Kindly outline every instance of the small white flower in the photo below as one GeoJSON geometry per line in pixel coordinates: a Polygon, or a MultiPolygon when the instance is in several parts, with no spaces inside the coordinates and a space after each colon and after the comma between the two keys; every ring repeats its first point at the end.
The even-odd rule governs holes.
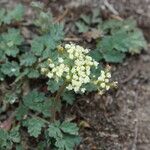
{"type": "Polygon", "coordinates": [[[66,75],[66,79],[70,80],[69,79],[71,78],[70,75],[66,75]]]}
{"type": "Polygon", "coordinates": [[[79,87],[75,87],[74,90],[76,92],[80,91],[79,90],[79,87]]]}
{"type": "Polygon", "coordinates": [[[65,44],[65,49],[70,49],[71,47],[71,45],[69,44],[65,44]]]}
{"type": "Polygon", "coordinates": [[[109,83],[109,79],[105,79],[105,82],[108,83],[109,83]]]}
{"type": "Polygon", "coordinates": [[[108,72],[107,74],[106,72],[106,77],[109,78],[111,78],[111,74],[108,72]]]}
{"type": "Polygon", "coordinates": [[[105,79],[105,77],[103,76],[99,76],[98,79],[100,81],[104,81],[105,79]]]}
{"type": "Polygon", "coordinates": [[[93,62],[95,67],[97,67],[99,63],[95,61],[93,62]]]}
{"type": "Polygon", "coordinates": [[[64,69],[65,72],[69,72],[69,67],[66,66],[64,69]]]}
{"type": "Polygon", "coordinates": [[[54,68],[56,66],[53,64],[49,64],[49,66],[50,68],[54,68]]]}
{"type": "Polygon", "coordinates": [[[73,79],[78,80],[78,77],[75,73],[73,76],[73,79]]]}
{"type": "Polygon", "coordinates": [[[45,68],[41,68],[41,72],[44,73],[48,70],[45,68]]]}
{"type": "Polygon", "coordinates": [[[87,52],[88,54],[90,50],[89,49],[85,49],[84,52],[85,53],[87,54],[87,52]]]}
{"type": "Polygon", "coordinates": [[[59,63],[63,63],[64,62],[63,58],[59,57],[58,60],[59,63]]]}
{"type": "Polygon", "coordinates": [[[54,67],[52,70],[53,73],[57,71],[56,67],[55,69],[54,67]]]}
{"type": "Polygon", "coordinates": [[[90,70],[86,70],[86,73],[89,77],[90,73],[90,70]]]}
{"type": "Polygon", "coordinates": [[[71,70],[71,73],[75,73],[76,71],[75,67],[74,69],[73,67],[71,70]]]}
{"type": "Polygon", "coordinates": [[[50,72],[46,75],[50,78],[54,77],[52,76],[54,75],[50,72]]]}
{"type": "Polygon", "coordinates": [[[90,79],[87,75],[84,79],[84,83],[86,83],[90,82],[90,79]]]}
{"type": "Polygon", "coordinates": [[[59,71],[57,71],[56,74],[58,77],[61,77],[63,73],[61,70],[59,71]]]}
{"type": "Polygon", "coordinates": [[[86,60],[91,61],[92,61],[92,57],[88,56],[86,56],[86,60]]]}
{"type": "Polygon", "coordinates": [[[106,88],[106,90],[109,90],[110,88],[111,87],[107,85],[106,88]]]}
{"type": "Polygon", "coordinates": [[[82,69],[80,70],[85,70],[85,67],[83,66],[79,67],[82,69]]]}
{"type": "Polygon", "coordinates": [[[69,54],[69,58],[72,59],[74,58],[73,54],[69,54]]]}
{"type": "Polygon", "coordinates": [[[81,88],[81,92],[84,93],[85,93],[86,89],[85,88],[81,88]]]}
{"type": "Polygon", "coordinates": [[[71,84],[70,84],[66,87],[68,90],[72,90],[73,88],[71,84]]]}
{"type": "Polygon", "coordinates": [[[104,82],[100,84],[102,88],[105,88],[106,86],[106,84],[104,82]]]}
{"type": "Polygon", "coordinates": [[[12,67],[11,72],[15,72],[16,70],[17,69],[13,68],[12,67]]]}

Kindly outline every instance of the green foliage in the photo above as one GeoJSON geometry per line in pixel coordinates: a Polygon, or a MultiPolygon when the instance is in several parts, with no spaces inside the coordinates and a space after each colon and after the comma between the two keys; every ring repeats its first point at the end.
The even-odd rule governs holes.
{"type": "Polygon", "coordinates": [[[23,39],[20,34],[20,31],[16,29],[9,29],[7,33],[4,33],[0,35],[0,40],[1,38],[0,45],[0,49],[5,55],[3,55],[3,59],[2,57],[3,60],[6,56],[6,55],[8,56],[16,57],[16,56],[19,52],[19,50],[17,46],[21,44],[23,40],[23,39]]]}
{"type": "MultiPolygon", "coordinates": [[[[0,26],[2,26],[0,37],[0,80],[3,81],[8,79],[10,83],[9,88],[8,87],[2,92],[3,102],[6,106],[3,106],[2,111],[7,111],[9,104],[14,111],[13,125],[11,131],[6,131],[0,128],[0,150],[6,150],[4,149],[10,150],[14,148],[18,150],[23,150],[24,148],[22,144],[24,142],[22,138],[22,131],[26,128],[30,136],[36,139],[37,143],[37,148],[45,150],[49,144],[50,149],[67,149],[71,150],[77,142],[78,136],[78,129],[76,125],[71,123],[65,122],[59,124],[58,128],[54,128],[54,132],[58,130],[59,134],[58,136],[60,139],[59,141],[57,137],[49,136],[50,130],[55,123],[53,125],[54,120],[51,122],[54,107],[59,113],[61,109],[61,103],[57,103],[55,98],[55,94],[63,83],[61,80],[57,83],[52,81],[48,81],[48,88],[51,92],[52,96],[47,96],[46,93],[41,92],[37,86],[38,90],[34,89],[29,92],[23,92],[27,89],[23,85],[25,80],[31,82],[33,78],[37,83],[42,77],[40,67],[45,64],[45,60],[50,57],[54,60],[58,59],[59,53],[58,55],[57,47],[61,42],[64,38],[63,24],[53,23],[53,18],[51,12],[44,12],[43,9],[44,8],[42,3],[36,3],[32,2],[32,7],[34,7],[36,12],[34,24],[37,32],[31,42],[32,43],[25,43],[27,42],[21,34],[20,30],[15,28],[11,28],[11,23],[16,23],[21,24],[17,21],[21,21],[24,13],[24,9],[22,5],[18,5],[13,9],[15,10],[7,11],[1,8],[0,13],[0,26]],[[39,138],[38,138],[40,134],[45,139],[42,143],[39,138]],[[28,44],[26,48],[24,48],[24,44],[28,44]],[[10,26],[7,26],[4,24],[10,24],[10,26]],[[6,27],[4,29],[3,33],[3,27],[6,27]],[[62,137],[59,137],[61,133],[62,137]]],[[[70,101],[68,96],[74,96],[73,93],[67,94],[63,98],[65,101],[71,104],[75,98],[71,98],[70,101]]],[[[46,85],[46,78],[44,82],[46,85]]]]}
{"type": "Polygon", "coordinates": [[[51,105],[52,107],[52,102],[51,100],[47,100],[44,94],[34,90],[35,91],[32,91],[28,94],[25,96],[24,96],[23,100],[24,104],[27,108],[37,112],[41,113],[46,117],[50,116],[51,115],[50,111],[51,105]]]}
{"type": "Polygon", "coordinates": [[[120,21],[120,20],[111,19],[107,21],[103,21],[99,18],[99,14],[100,14],[98,10],[94,10],[91,15],[81,15],[80,18],[75,24],[78,29],[78,33],[83,33],[89,31],[91,30],[89,29],[95,28],[102,33],[101,37],[99,37],[95,51],[91,51],[91,55],[95,60],[100,61],[103,59],[107,62],[118,63],[122,63],[126,55],[126,53],[136,54],[140,53],[141,50],[147,48],[147,44],[144,38],[142,31],[137,27],[136,22],[132,19],[128,19],[120,21]]]}
{"type": "MultiPolygon", "coordinates": [[[[129,19],[130,20],[117,21],[119,20],[110,20],[103,23],[102,28],[105,35],[103,38],[98,41],[96,51],[95,53],[99,53],[105,60],[107,62],[119,63],[122,62],[125,57],[126,52],[128,52],[132,54],[140,53],[141,49],[146,48],[147,46],[146,42],[142,33],[140,29],[137,28],[135,23],[133,20],[129,19]]],[[[101,56],[100,59],[98,60],[101,60],[101,56]]],[[[97,57],[96,54],[95,56],[97,57]]]]}
{"type": "Polygon", "coordinates": [[[36,58],[31,52],[27,52],[29,53],[26,53],[20,56],[20,64],[24,66],[31,66],[36,62],[36,58]]]}
{"type": "Polygon", "coordinates": [[[19,121],[23,120],[24,116],[26,116],[27,113],[28,115],[28,111],[29,109],[27,107],[22,104],[16,109],[16,115],[15,115],[17,120],[19,121]]]}
{"type": "Polygon", "coordinates": [[[49,126],[48,130],[48,134],[52,139],[53,137],[55,141],[55,145],[58,149],[59,150],[73,150],[73,147],[80,142],[80,138],[78,136],[78,129],[76,125],[76,124],[68,122],[66,122],[60,123],[59,121],[54,123],[50,125],[49,126]]]}
{"type": "Polygon", "coordinates": [[[23,122],[23,125],[27,127],[28,129],[28,133],[31,134],[29,135],[34,137],[37,138],[41,133],[42,127],[44,127],[44,122],[42,120],[34,118],[31,118],[27,119],[27,120],[23,122]]]}
{"type": "Polygon", "coordinates": [[[5,150],[5,149],[10,150],[12,149],[13,145],[13,144],[18,143],[19,143],[21,139],[20,138],[19,130],[20,126],[17,126],[15,127],[11,130],[10,131],[6,131],[2,129],[0,129],[0,149],[5,150]]]}
{"type": "Polygon", "coordinates": [[[0,148],[3,148],[7,146],[8,133],[5,131],[1,129],[0,130],[0,148]]]}
{"type": "Polygon", "coordinates": [[[22,20],[22,18],[24,14],[24,7],[20,4],[16,6],[13,10],[5,12],[7,11],[5,9],[1,9],[0,12],[0,25],[3,24],[10,24],[11,22],[18,21],[22,20]]]}
{"type": "Polygon", "coordinates": [[[71,105],[72,105],[75,100],[75,95],[73,91],[67,91],[63,93],[62,98],[65,102],[71,105]]]}
{"type": "MultiPolygon", "coordinates": [[[[24,135],[26,139],[30,139],[30,135],[35,141],[35,149],[46,150],[44,149],[65,150],[72,150],[81,140],[79,136],[77,124],[65,121],[65,116],[63,122],[60,121],[62,101],[67,104],[72,105],[75,100],[76,96],[73,90],[68,92],[64,86],[68,83],[62,79],[58,80],[48,79],[41,74],[41,67],[47,66],[47,59],[50,58],[57,63],[59,57],[64,58],[66,64],[73,64],[73,61],[68,60],[63,54],[63,49],[60,52],[58,47],[64,46],[62,42],[65,36],[63,24],[55,23],[51,13],[49,12],[45,12],[43,3],[33,1],[32,6],[35,10],[35,14],[33,23],[34,31],[33,37],[30,41],[26,40],[21,33],[22,27],[22,23],[24,12],[24,7],[19,4],[13,10],[9,11],[2,8],[0,11],[0,84],[1,104],[0,113],[14,112],[14,116],[11,128],[8,132],[4,129],[0,128],[0,150],[9,150],[13,149],[20,150],[27,149],[23,146],[28,144],[29,140],[24,142],[24,135]],[[26,87],[24,84],[26,80],[30,84],[26,87]],[[26,130],[29,134],[22,135],[26,130]],[[21,30],[16,28],[21,26],[21,30]],[[8,85],[3,87],[3,84],[8,85]],[[13,27],[17,24],[18,26],[13,27]]],[[[141,49],[146,48],[146,43],[142,33],[137,27],[135,22],[130,20],[122,20],[124,21],[113,20],[102,22],[99,10],[94,9],[91,15],[82,15],[79,20],[75,23],[79,33],[83,33],[88,31],[92,31],[93,28],[102,31],[103,36],[98,39],[96,49],[90,53],[90,56],[97,61],[102,61],[103,59],[107,62],[116,62],[114,63],[122,62],[127,52],[133,54],[139,53],[141,49]]],[[[87,89],[87,92],[97,91],[97,89],[94,83],[92,84],[87,83],[82,87],[87,89]]],[[[91,69],[91,77],[98,77],[101,70],[100,65],[97,70],[91,69]]]]}
{"type": "Polygon", "coordinates": [[[1,71],[4,75],[8,75],[9,77],[14,76],[18,76],[20,73],[20,67],[17,62],[11,61],[13,62],[6,62],[6,63],[1,65],[1,71]]]}
{"type": "Polygon", "coordinates": [[[92,28],[91,27],[95,26],[93,27],[98,28],[99,25],[102,21],[100,17],[100,13],[99,9],[95,9],[93,10],[91,15],[84,15],[82,14],[79,19],[79,21],[75,22],[75,26],[77,27],[79,33],[83,33],[88,31],[92,28]]]}
{"type": "Polygon", "coordinates": [[[61,80],[60,82],[59,80],[58,82],[54,80],[50,80],[47,82],[48,88],[48,90],[52,92],[53,93],[57,91],[62,84],[61,80]]]}

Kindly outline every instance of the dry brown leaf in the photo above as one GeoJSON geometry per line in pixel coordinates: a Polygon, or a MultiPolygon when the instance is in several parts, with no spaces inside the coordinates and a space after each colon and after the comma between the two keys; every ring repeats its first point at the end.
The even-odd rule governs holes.
{"type": "Polygon", "coordinates": [[[13,120],[12,118],[9,118],[0,124],[0,128],[5,129],[3,130],[9,131],[11,128],[13,120]]]}
{"type": "Polygon", "coordinates": [[[85,128],[91,128],[90,124],[86,121],[84,120],[82,120],[79,124],[80,127],[85,128]]]}
{"type": "Polygon", "coordinates": [[[91,29],[93,30],[83,33],[83,36],[85,39],[86,40],[89,42],[91,42],[94,38],[94,40],[102,36],[102,35],[101,31],[100,31],[96,29],[91,29]]]}

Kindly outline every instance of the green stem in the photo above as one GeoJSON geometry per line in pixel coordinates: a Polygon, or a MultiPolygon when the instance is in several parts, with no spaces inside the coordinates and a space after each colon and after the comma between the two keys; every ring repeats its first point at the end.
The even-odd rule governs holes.
{"type": "Polygon", "coordinates": [[[52,109],[52,121],[53,123],[56,119],[56,112],[57,114],[56,106],[62,105],[61,104],[61,99],[60,98],[66,87],[67,83],[68,82],[64,82],[64,83],[59,89],[56,95],[54,100],[55,100],[56,103],[55,104],[53,108],[52,109]]]}

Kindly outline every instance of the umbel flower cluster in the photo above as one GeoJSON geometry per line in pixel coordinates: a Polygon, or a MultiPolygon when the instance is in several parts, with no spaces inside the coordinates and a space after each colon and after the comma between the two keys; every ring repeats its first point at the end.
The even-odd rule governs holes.
{"type": "Polygon", "coordinates": [[[95,85],[100,92],[107,90],[113,85],[110,82],[111,75],[108,69],[104,70],[102,70],[97,78],[95,76],[92,72],[91,70],[92,68],[99,69],[98,65],[100,64],[92,58],[92,57],[88,55],[89,51],[89,49],[85,49],[82,47],[81,46],[70,43],[71,44],[67,44],[63,47],[60,46],[58,50],[60,53],[59,57],[54,62],[50,57],[47,61],[48,65],[47,66],[49,67],[45,67],[41,68],[42,73],[44,74],[50,79],[56,80],[57,82],[61,79],[68,83],[66,88],[69,90],[73,90],[76,92],[80,92],[84,93],[86,90],[86,84],[91,84],[95,85]]]}

